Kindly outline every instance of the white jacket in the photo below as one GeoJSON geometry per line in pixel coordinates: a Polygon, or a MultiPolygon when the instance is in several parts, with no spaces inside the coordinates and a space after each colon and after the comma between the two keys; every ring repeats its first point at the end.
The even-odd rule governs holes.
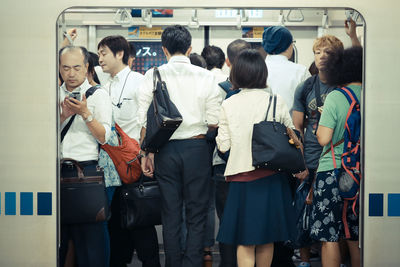
{"type": "MultiPolygon", "coordinates": [[[[252,165],[252,153],[251,149],[252,139],[253,125],[265,119],[266,113],[268,106],[270,94],[263,89],[244,89],[237,94],[230,97],[223,102],[219,120],[218,136],[216,138],[218,149],[222,152],[230,151],[226,169],[224,176],[228,176],[250,171],[255,169],[252,165]]],[[[282,98],[278,94],[277,98],[276,115],[276,121],[282,123],[288,127],[294,128],[289,112],[288,108],[282,98]]],[[[272,122],[273,114],[273,101],[272,101],[267,120],[272,122]]]]}

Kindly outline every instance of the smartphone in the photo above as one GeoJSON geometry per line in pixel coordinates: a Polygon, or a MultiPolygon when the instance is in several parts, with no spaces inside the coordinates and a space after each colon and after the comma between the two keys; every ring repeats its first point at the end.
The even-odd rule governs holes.
{"type": "Polygon", "coordinates": [[[73,98],[79,101],[80,101],[81,97],[80,99],[80,92],[72,92],[69,94],[69,98],[73,98]]]}

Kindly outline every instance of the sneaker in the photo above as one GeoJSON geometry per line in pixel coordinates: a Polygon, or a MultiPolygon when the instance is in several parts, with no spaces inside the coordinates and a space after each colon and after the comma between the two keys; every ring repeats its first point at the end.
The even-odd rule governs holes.
{"type": "Polygon", "coordinates": [[[308,262],[302,262],[297,266],[302,267],[311,267],[311,264],[308,262]]]}

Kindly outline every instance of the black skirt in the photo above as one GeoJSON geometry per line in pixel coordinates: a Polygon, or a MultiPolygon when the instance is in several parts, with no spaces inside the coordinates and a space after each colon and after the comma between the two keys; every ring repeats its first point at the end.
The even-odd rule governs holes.
{"type": "Polygon", "coordinates": [[[293,239],[296,230],[295,223],[294,209],[292,205],[292,195],[288,179],[293,179],[282,173],[272,175],[249,182],[231,182],[229,186],[229,192],[222,219],[217,239],[220,243],[239,245],[257,245],[270,243],[280,241],[285,241],[293,239]]]}

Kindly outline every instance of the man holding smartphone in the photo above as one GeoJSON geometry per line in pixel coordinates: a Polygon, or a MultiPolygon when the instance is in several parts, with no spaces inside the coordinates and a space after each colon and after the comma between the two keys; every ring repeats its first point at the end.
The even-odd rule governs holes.
{"type": "MultiPolygon", "coordinates": [[[[86,99],[85,93],[91,87],[86,78],[88,63],[88,55],[87,50],[81,47],[68,46],[61,49],[59,53],[59,69],[64,82],[60,88],[60,100],[61,112],[60,117],[61,129],[65,132],[64,128],[69,127],[61,141],[61,158],[71,158],[79,162],[85,170],[96,169],[98,164],[98,145],[106,142],[111,132],[111,120],[112,112],[110,100],[106,91],[102,89],[96,90],[90,98],[86,99]]],[[[72,247],[68,247],[72,240],[76,261],[79,266],[104,266],[108,266],[104,252],[107,245],[102,221],[98,223],[88,223],[61,225],[60,265],[63,266],[65,262],[67,253],[72,247]]],[[[75,171],[73,166],[64,163],[61,167],[61,173],[75,171]]]]}

